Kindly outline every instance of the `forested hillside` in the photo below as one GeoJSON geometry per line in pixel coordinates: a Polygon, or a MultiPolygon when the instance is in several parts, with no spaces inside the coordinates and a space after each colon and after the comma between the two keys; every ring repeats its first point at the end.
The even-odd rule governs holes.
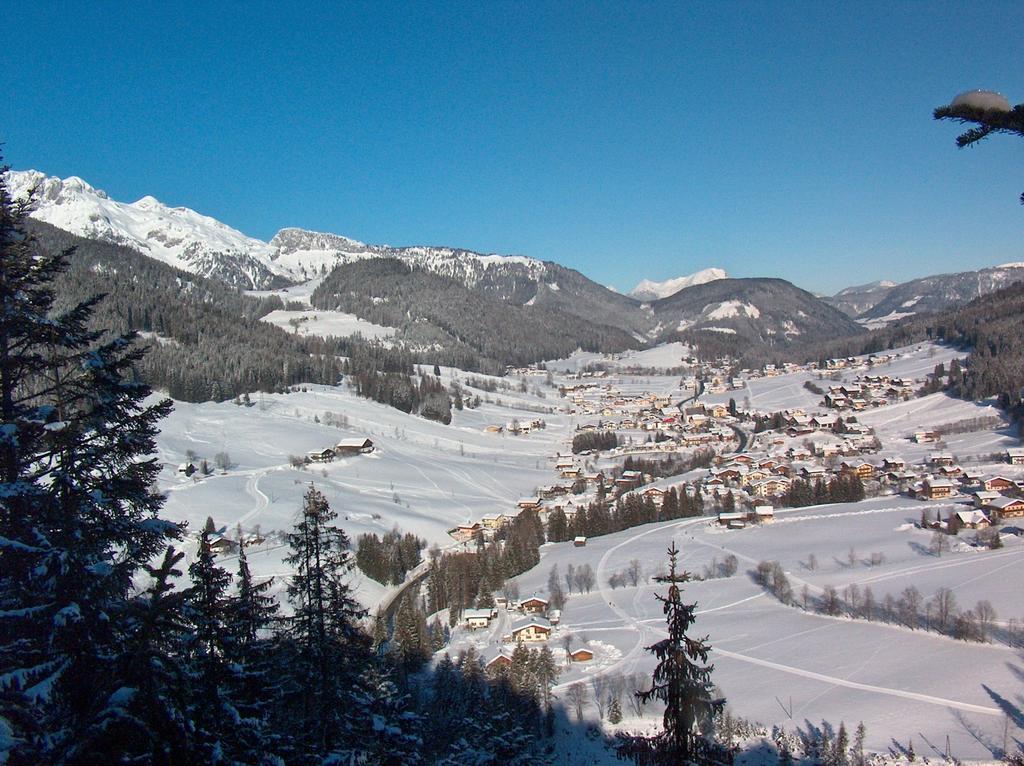
{"type": "Polygon", "coordinates": [[[375,323],[398,328],[411,340],[430,338],[444,347],[471,349],[482,357],[473,367],[485,367],[488,360],[505,365],[521,365],[566,356],[578,348],[589,351],[610,352],[639,347],[641,343],[623,329],[592,323],[572,314],[540,306],[516,306],[483,292],[467,288],[459,281],[411,266],[396,259],[380,258],[345,264],[333,270],[312,295],[311,302],[316,308],[348,312],[375,323]]]}
{"type": "Polygon", "coordinates": [[[174,398],[187,401],[223,400],[245,392],[272,391],[302,382],[337,383],[343,368],[329,345],[314,339],[302,339],[258,320],[261,316],[283,305],[278,298],[254,299],[220,282],[179,271],[126,247],[81,238],[45,224],[30,220],[28,225],[43,251],[52,253],[75,247],[67,269],[55,282],[58,306],[69,306],[95,295],[105,295],[92,316],[90,325],[118,334],[137,329],[153,348],[136,366],[136,373],[150,385],[167,391],[174,398]]]}

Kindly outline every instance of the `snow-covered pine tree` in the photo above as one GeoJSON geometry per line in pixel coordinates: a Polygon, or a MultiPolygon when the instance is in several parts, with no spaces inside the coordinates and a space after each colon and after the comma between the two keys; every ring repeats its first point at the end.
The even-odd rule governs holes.
{"type": "Polygon", "coordinates": [[[163,498],[149,490],[161,468],[154,458],[156,423],[170,411],[170,401],[144,405],[150,389],[133,380],[132,369],[145,352],[127,336],[104,340],[86,326],[99,297],[57,312],[51,284],[64,267],[71,252],[44,253],[25,227],[30,202],[12,201],[6,185],[6,166],[0,169],[0,499],[0,709],[3,725],[12,731],[0,748],[9,763],[76,757],[97,719],[108,717],[107,700],[124,685],[115,670],[126,639],[124,615],[138,570],[181,532],[179,526],[156,519],[163,498]]]}
{"type": "Polygon", "coordinates": [[[293,646],[294,656],[284,672],[289,676],[281,711],[294,735],[293,743],[299,751],[296,758],[339,758],[356,755],[362,733],[356,730],[352,700],[358,676],[369,662],[369,641],[356,624],[364,613],[352,596],[342,577],[353,567],[348,539],[343,530],[333,524],[337,514],[330,507],[324,495],[311,485],[304,497],[301,519],[288,537],[290,552],[285,560],[295,571],[286,590],[294,611],[285,631],[293,646]]]}
{"type": "Polygon", "coordinates": [[[143,763],[164,764],[193,763],[201,758],[190,716],[192,692],[189,672],[182,659],[185,650],[183,638],[189,629],[184,617],[187,591],[176,589],[172,581],[183,574],[177,567],[184,555],[168,546],[159,567],[143,566],[152,581],[145,592],[132,600],[120,617],[127,637],[112,668],[121,686],[108,696],[98,721],[77,744],[68,762],[78,764],[107,763],[143,763]]]}
{"type": "Polygon", "coordinates": [[[670,574],[655,579],[669,584],[668,597],[655,596],[662,602],[669,633],[668,637],[646,648],[659,660],[652,675],[652,688],[636,694],[643,703],[656,699],[664,702],[663,731],[650,737],[632,735],[621,737],[617,749],[621,757],[631,759],[641,766],[676,766],[680,764],[718,764],[732,762],[728,751],[713,740],[711,728],[713,716],[724,707],[725,700],[712,697],[713,685],[710,678],[714,666],[706,664],[710,647],[706,639],[693,639],[686,634],[695,621],[696,604],[683,604],[679,585],[691,579],[687,572],[677,573],[677,551],[674,541],[668,550],[670,574]]]}
{"type": "MultiPolygon", "coordinates": [[[[196,561],[188,568],[193,585],[187,592],[186,612],[191,629],[185,642],[192,675],[191,716],[202,761],[208,764],[264,764],[271,755],[269,739],[264,729],[264,707],[271,702],[272,690],[258,682],[269,677],[260,667],[259,657],[253,651],[252,636],[243,636],[243,632],[259,630],[254,623],[265,606],[256,605],[256,616],[252,612],[252,603],[241,609],[241,596],[230,596],[231,575],[217,564],[211,547],[214,524],[209,520],[200,534],[196,561]]],[[[253,588],[250,576],[246,589],[251,602],[253,588]]],[[[241,568],[247,573],[248,568],[245,562],[241,568]]]]}
{"type": "Polygon", "coordinates": [[[239,728],[243,729],[251,751],[269,758],[285,733],[273,731],[269,725],[272,710],[276,708],[281,696],[281,686],[276,666],[279,644],[276,634],[271,630],[279,624],[279,602],[267,593],[273,585],[273,578],[257,583],[253,579],[248,563],[243,536],[239,533],[237,593],[227,604],[227,613],[232,640],[227,657],[238,669],[231,680],[232,700],[240,716],[239,728]]]}

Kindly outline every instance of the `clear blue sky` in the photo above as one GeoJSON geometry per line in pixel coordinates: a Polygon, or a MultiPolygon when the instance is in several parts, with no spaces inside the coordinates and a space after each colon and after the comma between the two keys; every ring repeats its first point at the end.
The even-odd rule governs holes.
{"type": "Polygon", "coordinates": [[[916,3],[406,3],[8,3],[2,56],[7,94],[0,116],[0,138],[9,164],[61,176],[78,175],[122,201],[151,194],[169,204],[190,206],[261,239],[288,225],[335,232],[373,243],[450,245],[553,260],[625,290],[643,277],[663,279],[716,265],[736,276],[780,276],[822,292],[881,278],[899,279],[1024,259],[1024,140],[999,135],[970,150],[955,149],[956,124],[933,122],[930,111],[962,90],[981,87],[1002,91],[1014,103],[1024,102],[1024,2],[1013,2],[916,3]]]}

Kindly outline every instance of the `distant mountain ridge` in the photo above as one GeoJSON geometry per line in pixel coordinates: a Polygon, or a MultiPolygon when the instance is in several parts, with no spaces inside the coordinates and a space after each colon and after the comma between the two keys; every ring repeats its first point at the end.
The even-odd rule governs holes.
{"type": "MultiPolygon", "coordinates": [[[[375,310],[342,294],[382,288],[385,276],[414,280],[417,287],[401,299],[408,300],[409,317],[388,313],[414,337],[424,334],[405,319],[423,318],[433,327],[422,349],[436,341],[498,360],[532,358],[521,336],[508,336],[504,351],[481,339],[462,309],[430,299],[429,289],[447,290],[481,312],[478,327],[496,328],[495,322],[512,322],[537,335],[536,345],[551,348],[557,334],[582,346],[612,350],[674,338],[683,333],[692,338],[730,340],[737,346],[761,343],[770,346],[845,334],[852,330],[848,319],[810,294],[782,280],[730,280],[723,269],[712,268],[661,283],[642,281],[633,292],[644,299],[610,290],[577,271],[552,262],[521,256],[502,256],[449,247],[373,245],[332,233],[283,228],[266,243],[188,208],[167,206],[149,196],[132,203],[117,202],[79,178],[59,179],[34,171],[11,171],[7,180],[15,198],[37,191],[33,217],[71,233],[102,242],[124,246],[197,276],[212,278],[239,289],[270,289],[318,277],[326,279],[338,269],[345,269],[344,288],[330,297],[321,293],[322,307],[348,307],[368,319],[375,310]],[[401,263],[406,269],[349,269],[359,263],[384,260],[401,263]],[[426,279],[423,274],[433,275],[447,282],[426,279]],[[462,290],[478,294],[487,300],[478,300],[462,290]]],[[[505,338],[504,329],[493,334],[505,338]]]]}
{"type": "Polygon", "coordinates": [[[640,282],[627,294],[640,301],[651,301],[665,298],[687,287],[702,284],[716,280],[728,278],[726,271],[715,267],[702,270],[690,275],[678,277],[661,282],[656,282],[645,279],[640,282]]]}
{"type": "Polygon", "coordinates": [[[1008,263],[978,270],[928,276],[899,284],[888,282],[877,282],[866,285],[846,288],[835,295],[822,300],[843,311],[866,326],[876,327],[917,314],[940,312],[955,307],[1024,279],[1024,263],[1008,263]]]}
{"type": "Polygon", "coordinates": [[[731,279],[727,278],[689,287],[650,305],[659,328],[656,338],[660,341],[679,340],[708,348],[722,348],[739,352],[758,345],[773,347],[856,334],[864,330],[850,318],[807,292],[782,279],[770,278],[731,279]]]}

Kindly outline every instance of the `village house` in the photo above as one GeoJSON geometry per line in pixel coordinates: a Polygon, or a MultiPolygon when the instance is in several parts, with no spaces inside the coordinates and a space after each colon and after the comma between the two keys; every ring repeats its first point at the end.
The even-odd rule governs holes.
{"type": "Polygon", "coordinates": [[[585,547],[588,539],[584,536],[575,536],[573,542],[574,547],[585,547]]]}
{"type": "Polygon", "coordinates": [[[978,508],[984,508],[992,501],[1002,497],[1002,496],[999,492],[986,490],[977,490],[972,493],[974,496],[974,505],[978,508]]]}
{"type": "Polygon", "coordinates": [[[1007,462],[1013,465],[1024,465],[1024,449],[1020,448],[1012,448],[1006,450],[1006,456],[1007,462]]]}
{"type": "Polygon", "coordinates": [[[718,514],[718,523],[730,529],[741,529],[745,527],[745,523],[747,519],[747,514],[743,512],[722,512],[718,514]]]}
{"type": "Polygon", "coordinates": [[[485,664],[485,670],[492,675],[498,673],[502,672],[512,665],[512,661],[510,657],[503,653],[499,653],[485,664]]]}
{"type": "Polygon", "coordinates": [[[532,618],[524,622],[521,622],[514,626],[511,632],[511,637],[513,641],[533,642],[546,641],[550,636],[552,629],[550,622],[543,618],[532,618]]]}
{"type": "Polygon", "coordinates": [[[180,464],[177,470],[178,474],[184,475],[186,477],[191,477],[197,470],[196,466],[192,462],[180,464]]]}
{"type": "Polygon", "coordinates": [[[221,536],[214,539],[209,546],[212,553],[216,555],[234,553],[238,548],[237,543],[225,537],[221,536]]]}
{"type": "Polygon", "coordinates": [[[463,542],[473,539],[483,528],[481,524],[477,522],[469,523],[469,522],[460,525],[449,531],[449,535],[458,541],[463,542]]]}
{"type": "Polygon", "coordinates": [[[586,662],[594,660],[594,654],[591,649],[584,647],[577,647],[572,649],[568,652],[568,656],[571,662],[586,662]]]}
{"type": "Polygon", "coordinates": [[[918,491],[917,495],[919,499],[929,500],[944,499],[950,497],[955,491],[956,485],[949,480],[936,478],[924,481],[918,491]]]}
{"type": "Polygon", "coordinates": [[[768,505],[759,505],[754,507],[754,518],[756,522],[762,524],[771,523],[775,520],[773,507],[768,505]]]}
{"type": "Polygon", "coordinates": [[[485,529],[494,530],[501,528],[511,520],[504,513],[493,513],[484,515],[481,520],[481,524],[485,529]]]}
{"type": "Polygon", "coordinates": [[[919,444],[939,442],[941,438],[939,433],[935,431],[922,430],[914,433],[911,440],[919,444]]]}
{"type": "Polygon", "coordinates": [[[330,448],[321,450],[311,451],[307,453],[307,459],[311,462],[329,462],[333,461],[336,455],[334,449],[330,448]]]}
{"type": "Polygon", "coordinates": [[[517,503],[517,507],[523,510],[539,510],[541,506],[541,500],[537,497],[531,497],[529,498],[521,498],[517,503]]]}
{"type": "Polygon", "coordinates": [[[463,617],[466,623],[467,627],[474,630],[488,627],[494,615],[492,609],[483,608],[478,609],[466,609],[463,613],[463,617]]]}
{"type": "Polygon", "coordinates": [[[984,479],[982,485],[985,490],[999,492],[1003,492],[1016,486],[1015,482],[1003,476],[992,476],[984,479]]]}
{"type": "Polygon", "coordinates": [[[959,511],[955,512],[956,525],[960,528],[973,529],[982,529],[990,526],[990,521],[985,513],[980,510],[970,510],[968,511],[959,511]]]}
{"type": "Polygon", "coordinates": [[[926,462],[930,467],[947,466],[951,466],[955,464],[955,458],[951,453],[945,452],[935,452],[928,455],[926,462]]]}
{"type": "Polygon", "coordinates": [[[374,444],[369,438],[361,437],[340,440],[333,450],[338,457],[360,454],[368,454],[374,452],[374,444]]]}
{"type": "Polygon", "coordinates": [[[866,461],[843,461],[841,464],[841,474],[854,475],[863,480],[869,480],[875,477],[875,467],[866,461]]]}
{"type": "Polygon", "coordinates": [[[992,509],[998,512],[1000,518],[1004,519],[1009,518],[1024,517],[1024,499],[1003,497],[992,500],[988,503],[987,508],[992,509]]]}
{"type": "Polygon", "coordinates": [[[534,596],[531,598],[521,601],[519,605],[520,610],[527,613],[534,614],[542,614],[547,611],[549,603],[546,599],[540,597],[534,596]]]}

